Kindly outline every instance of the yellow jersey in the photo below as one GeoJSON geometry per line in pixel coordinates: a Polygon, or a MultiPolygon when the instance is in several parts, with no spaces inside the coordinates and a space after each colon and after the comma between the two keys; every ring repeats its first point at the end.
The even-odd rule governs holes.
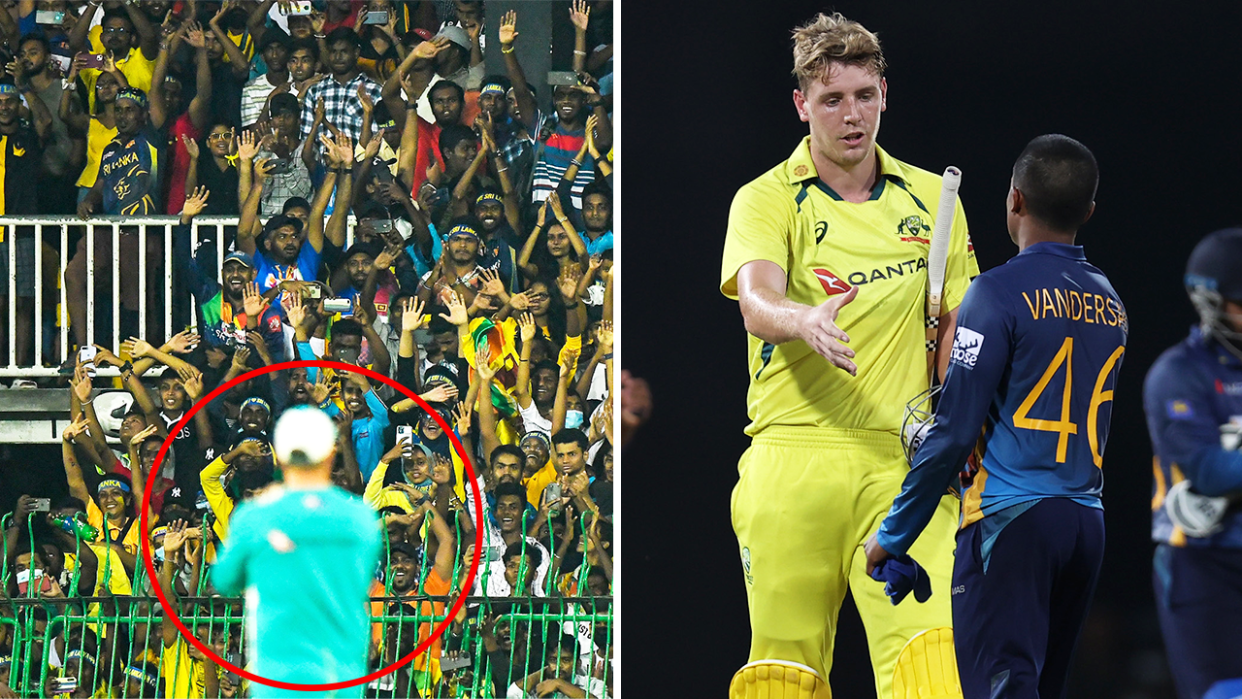
{"type": "MultiPolygon", "coordinates": [[[[836,324],[849,335],[858,371],[856,378],[833,366],[801,340],[774,345],[749,335],[748,435],[754,436],[769,425],[822,427],[900,433],[906,402],[928,387],[925,335],[926,267],[942,177],[894,159],[877,146],[879,177],[868,202],[847,203],[818,177],[807,136],[789,159],[741,188],[732,201],[724,249],[720,289],[726,297],[737,300],[737,271],[748,262],[765,259],[778,265],[787,275],[787,298],[812,307],[859,286],[857,297],[841,309],[836,324]]],[[[979,273],[960,200],[952,229],[942,308],[945,314],[960,305],[971,279],[979,273]]]]}

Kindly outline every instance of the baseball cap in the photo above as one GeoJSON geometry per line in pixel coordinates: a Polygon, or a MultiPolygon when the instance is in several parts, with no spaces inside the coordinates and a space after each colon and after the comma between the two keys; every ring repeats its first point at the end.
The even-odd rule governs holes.
{"type": "Polygon", "coordinates": [[[248,268],[255,268],[255,264],[253,260],[252,256],[242,251],[235,251],[228,254],[224,259],[222,266],[232,260],[236,260],[248,268]]]}
{"type": "Polygon", "coordinates": [[[271,217],[264,226],[263,232],[264,236],[269,235],[283,227],[292,226],[296,232],[301,232],[302,228],[302,224],[300,220],[284,214],[280,214],[271,217]]]}
{"type": "Polygon", "coordinates": [[[295,467],[317,466],[332,455],[337,435],[336,425],[326,413],[316,407],[308,406],[300,406],[286,411],[278,421],[273,432],[273,448],[275,457],[280,464],[295,467]]]}
{"type": "Polygon", "coordinates": [[[416,28],[410,29],[410,33],[416,35],[421,41],[428,41],[433,39],[434,35],[429,30],[422,28],[416,28]]]}
{"type": "Polygon", "coordinates": [[[295,114],[300,115],[301,111],[301,106],[298,98],[291,94],[287,93],[281,93],[272,97],[269,109],[270,115],[275,116],[286,114],[295,114]]]}
{"type": "Polygon", "coordinates": [[[470,40],[465,30],[458,26],[454,25],[447,25],[441,28],[437,36],[446,37],[449,41],[469,50],[472,48],[470,40]]]}

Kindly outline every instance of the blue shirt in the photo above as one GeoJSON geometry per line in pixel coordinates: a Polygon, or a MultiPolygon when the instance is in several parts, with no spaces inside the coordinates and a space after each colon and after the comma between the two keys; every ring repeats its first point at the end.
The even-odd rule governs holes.
{"type": "MultiPolygon", "coordinates": [[[[267,678],[298,683],[327,683],[354,679],[366,673],[370,638],[368,590],[382,550],[377,514],[359,498],[332,485],[321,489],[289,491],[280,487],[241,504],[233,513],[221,556],[211,570],[212,584],[226,596],[245,591],[250,670],[267,678]]],[[[264,686],[262,696],[272,696],[275,691],[264,686]]]]}
{"type": "Polygon", "coordinates": [[[600,254],[607,250],[612,250],[614,245],[614,237],[613,233],[610,229],[593,241],[589,239],[585,232],[581,232],[580,236],[585,244],[588,255],[593,255],[600,254]]]}
{"type": "MultiPolygon", "coordinates": [[[[384,444],[384,431],[389,426],[390,420],[387,407],[373,390],[369,390],[364,397],[371,414],[370,417],[356,417],[352,422],[351,436],[356,460],[363,478],[364,483],[369,479],[386,450],[384,444]]],[[[334,417],[341,412],[334,402],[330,402],[325,412],[334,417]]]]}
{"type": "Polygon", "coordinates": [[[878,543],[891,554],[904,554],[930,520],[940,498],[975,450],[978,468],[968,486],[963,482],[961,527],[984,520],[986,542],[1016,515],[1041,499],[1061,496],[1091,507],[1101,507],[1102,459],[1112,412],[1112,399],[1129,329],[1125,309],[1105,274],[1087,262],[1080,246],[1040,243],[1030,246],[1002,266],[982,274],[972,283],[960,307],[949,367],[932,426],[915,456],[913,466],[878,535],[878,543]]]}
{"type": "Polygon", "coordinates": [[[159,208],[159,197],[161,182],[159,167],[160,162],[159,149],[161,139],[157,133],[148,127],[131,138],[119,136],[105,146],[101,156],[98,176],[103,179],[103,213],[107,215],[142,216],[162,214],[159,208]]]}
{"type": "MultiPolygon", "coordinates": [[[[256,282],[262,291],[267,291],[277,286],[281,281],[288,280],[313,281],[317,279],[322,252],[316,250],[309,242],[303,241],[297,258],[293,265],[282,265],[268,259],[265,252],[257,248],[253,257],[256,267],[256,282]]],[[[279,308],[278,300],[272,304],[279,308]]]]}
{"type": "Polygon", "coordinates": [[[1144,386],[1144,405],[1155,459],[1154,474],[1152,537],[1155,541],[1202,548],[1242,548],[1242,509],[1233,508],[1225,513],[1221,531],[1204,538],[1188,537],[1175,532],[1163,501],[1168,488],[1184,478],[1190,480],[1196,492],[1208,496],[1242,493],[1242,456],[1233,440],[1232,430],[1222,430],[1227,426],[1235,430],[1242,426],[1242,361],[1195,327],[1186,339],[1164,352],[1148,371],[1144,386]]]}

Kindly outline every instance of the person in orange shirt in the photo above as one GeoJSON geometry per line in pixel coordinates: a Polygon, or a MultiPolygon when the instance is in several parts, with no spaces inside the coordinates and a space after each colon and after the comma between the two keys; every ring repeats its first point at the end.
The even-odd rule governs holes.
{"type": "MultiPolygon", "coordinates": [[[[434,552],[428,540],[424,542],[427,557],[433,562],[430,570],[419,570],[424,559],[413,546],[400,542],[390,544],[386,577],[390,582],[391,593],[386,594],[384,582],[374,581],[370,590],[372,617],[383,616],[390,603],[375,599],[390,596],[398,598],[409,614],[409,605],[419,596],[443,597],[451,594],[456,548],[455,535],[444,518],[437,516],[433,507],[428,503],[421,506],[414,514],[422,519],[430,518],[430,531],[436,542],[434,552]]],[[[437,622],[428,621],[419,624],[416,638],[412,644],[399,623],[374,623],[372,633],[373,641],[380,646],[384,664],[391,663],[429,637],[437,622]]],[[[440,677],[439,659],[441,654],[442,638],[436,638],[426,651],[415,658],[412,664],[412,677],[423,696],[440,677]]],[[[423,601],[418,606],[418,618],[427,619],[445,615],[446,603],[423,601]]]]}

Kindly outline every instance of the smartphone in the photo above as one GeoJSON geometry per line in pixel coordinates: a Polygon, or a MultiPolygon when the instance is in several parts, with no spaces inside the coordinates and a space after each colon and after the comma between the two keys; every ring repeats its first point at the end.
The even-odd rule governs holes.
{"type": "Polygon", "coordinates": [[[76,677],[67,676],[65,677],[58,677],[51,680],[49,688],[53,694],[69,694],[75,692],[78,687],[78,681],[76,677]]]}
{"type": "Polygon", "coordinates": [[[292,171],[293,166],[291,161],[283,159],[276,159],[270,172],[272,175],[285,175],[292,171]]]}
{"type": "Polygon", "coordinates": [[[290,3],[290,8],[287,14],[290,16],[308,16],[313,14],[313,8],[311,0],[298,0],[290,3]]]}
{"type": "MultiPolygon", "coordinates": [[[[225,674],[231,684],[238,685],[241,683],[241,679],[239,675],[231,671],[225,672],[225,674]]],[[[230,652],[227,657],[228,662],[235,666],[240,666],[241,660],[239,654],[230,652]]]]}
{"type": "Polygon", "coordinates": [[[352,299],[344,298],[330,298],[323,301],[324,311],[328,313],[347,315],[352,315],[353,304],[352,299]]]}
{"type": "MultiPolygon", "coordinates": [[[[19,594],[26,594],[29,584],[32,570],[28,569],[17,573],[16,580],[18,586],[19,594]]],[[[33,577],[39,581],[39,590],[44,593],[51,592],[51,579],[43,574],[42,569],[35,569],[33,577]]]]}
{"type": "Polygon", "coordinates": [[[413,452],[413,426],[409,425],[399,425],[397,428],[397,434],[396,443],[405,445],[403,452],[403,457],[408,458],[412,456],[413,452]]]}
{"type": "Polygon", "coordinates": [[[55,25],[59,26],[63,23],[65,16],[65,12],[61,11],[52,11],[38,10],[35,17],[36,24],[43,25],[55,25]]]}
{"type": "Polygon", "coordinates": [[[50,55],[50,59],[59,70],[63,74],[67,75],[71,69],[72,65],[72,57],[56,54],[50,55]]]}
{"type": "Polygon", "coordinates": [[[454,657],[443,657],[440,661],[440,667],[442,671],[448,671],[455,670],[471,666],[472,662],[472,658],[469,654],[461,653],[454,657]]]}
{"type": "Polygon", "coordinates": [[[94,364],[94,360],[97,354],[97,348],[93,346],[82,346],[79,351],[79,361],[84,364],[88,365],[87,373],[92,378],[96,376],[96,372],[94,364]]]}
{"type": "Polygon", "coordinates": [[[35,498],[34,501],[35,504],[34,511],[39,512],[46,512],[50,511],[50,499],[46,498],[35,498]]]}
{"type": "MultiPolygon", "coordinates": [[[[562,490],[561,485],[554,481],[545,487],[545,503],[554,503],[560,500],[562,496],[562,490]]],[[[554,518],[559,516],[559,507],[555,507],[549,511],[549,516],[554,518]]]]}
{"type": "Polygon", "coordinates": [[[83,68],[102,69],[104,62],[104,56],[101,54],[81,53],[77,55],[84,57],[85,61],[83,68]]]}
{"type": "Polygon", "coordinates": [[[306,288],[305,298],[317,299],[321,298],[322,292],[321,287],[317,285],[312,285],[306,288]]]}
{"type": "Polygon", "coordinates": [[[380,10],[382,11],[367,11],[362,24],[377,25],[384,25],[388,23],[389,19],[389,15],[387,11],[380,10]]]}
{"type": "Polygon", "coordinates": [[[549,71],[547,77],[547,84],[554,87],[565,86],[574,86],[578,85],[578,76],[572,71],[549,71]]]}

